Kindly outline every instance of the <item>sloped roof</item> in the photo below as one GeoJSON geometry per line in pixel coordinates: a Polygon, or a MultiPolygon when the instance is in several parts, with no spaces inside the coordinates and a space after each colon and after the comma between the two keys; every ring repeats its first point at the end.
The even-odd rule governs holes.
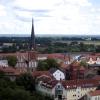
{"type": "Polygon", "coordinates": [[[66,81],[62,81],[62,83],[64,87],[69,89],[73,88],[82,87],[86,88],[87,87],[94,87],[99,85],[99,82],[93,79],[80,79],[78,80],[72,80],[66,81]]]}
{"type": "Polygon", "coordinates": [[[100,96],[100,90],[95,90],[97,91],[89,92],[90,97],[91,96],[100,96]]]}
{"type": "Polygon", "coordinates": [[[50,76],[52,76],[49,71],[33,71],[32,74],[33,77],[36,77],[44,75],[52,77],[50,76]]]}
{"type": "Polygon", "coordinates": [[[2,71],[6,74],[10,73],[8,74],[10,75],[20,75],[21,74],[20,71],[15,68],[9,67],[0,67],[0,71],[2,71]]]}
{"type": "Polygon", "coordinates": [[[95,75],[97,76],[93,77],[93,79],[100,81],[100,75],[95,75]]]}
{"type": "Polygon", "coordinates": [[[55,85],[59,82],[62,84],[65,89],[71,89],[79,87],[86,88],[92,87],[96,87],[100,84],[99,83],[97,80],[91,79],[86,79],[72,80],[62,80],[58,81],[54,79],[50,78],[52,79],[48,78],[50,79],[46,79],[44,80],[43,77],[45,77],[44,75],[42,78],[43,80],[40,80],[43,82],[40,84],[48,88],[52,88],[56,86],[55,85]]]}

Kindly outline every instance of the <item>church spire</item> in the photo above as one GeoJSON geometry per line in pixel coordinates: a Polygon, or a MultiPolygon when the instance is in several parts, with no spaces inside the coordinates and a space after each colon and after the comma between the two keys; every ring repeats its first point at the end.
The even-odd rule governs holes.
{"type": "Polygon", "coordinates": [[[32,19],[32,24],[31,35],[30,48],[30,50],[35,50],[36,49],[35,40],[35,36],[34,29],[33,18],[32,19]]]}

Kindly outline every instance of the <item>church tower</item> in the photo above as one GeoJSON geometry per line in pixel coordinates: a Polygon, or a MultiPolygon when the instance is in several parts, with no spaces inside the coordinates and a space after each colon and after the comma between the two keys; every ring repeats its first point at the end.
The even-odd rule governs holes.
{"type": "Polygon", "coordinates": [[[30,50],[35,50],[36,49],[35,38],[35,34],[34,29],[33,18],[32,20],[32,24],[31,35],[30,46],[30,50]]]}

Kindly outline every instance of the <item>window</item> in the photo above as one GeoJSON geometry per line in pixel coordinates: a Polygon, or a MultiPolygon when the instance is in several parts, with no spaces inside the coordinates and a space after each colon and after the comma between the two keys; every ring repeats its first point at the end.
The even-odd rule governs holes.
{"type": "Polygon", "coordinates": [[[75,96],[77,95],[73,95],[73,97],[75,96]]]}
{"type": "Polygon", "coordinates": [[[59,85],[56,87],[61,88],[61,86],[59,85]]]}
{"type": "Polygon", "coordinates": [[[95,100],[97,100],[97,97],[95,97],[95,100]]]}

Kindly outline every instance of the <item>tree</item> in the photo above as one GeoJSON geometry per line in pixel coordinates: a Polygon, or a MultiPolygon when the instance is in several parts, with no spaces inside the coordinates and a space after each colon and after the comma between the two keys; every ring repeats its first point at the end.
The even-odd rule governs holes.
{"type": "Polygon", "coordinates": [[[22,86],[26,89],[24,90],[27,90],[31,92],[35,90],[35,79],[33,79],[32,75],[28,73],[23,73],[25,74],[20,75],[16,80],[17,85],[22,86]]]}
{"type": "MultiPolygon", "coordinates": [[[[22,89],[16,88],[17,89],[13,89],[8,87],[3,89],[0,91],[0,100],[32,100],[31,97],[31,96],[29,92],[22,89]]],[[[34,98],[33,100],[35,100],[34,98]]]]}
{"type": "Polygon", "coordinates": [[[17,58],[14,56],[8,56],[7,58],[8,62],[8,65],[14,67],[15,67],[15,66],[17,62],[17,58]]]}
{"type": "Polygon", "coordinates": [[[4,78],[5,74],[3,71],[0,71],[0,78],[4,78]]]}
{"type": "Polygon", "coordinates": [[[80,62],[80,66],[88,67],[88,65],[86,61],[84,60],[80,62]]]}
{"type": "Polygon", "coordinates": [[[37,70],[49,70],[51,68],[58,68],[59,66],[59,65],[55,59],[47,59],[43,61],[39,61],[38,63],[37,70]]]}
{"type": "Polygon", "coordinates": [[[42,70],[43,71],[47,70],[49,66],[48,66],[47,62],[43,61],[39,61],[38,63],[37,70],[42,70]]]}
{"type": "Polygon", "coordinates": [[[59,66],[59,65],[55,59],[47,59],[46,61],[50,69],[51,67],[55,68],[58,68],[59,66]]]}
{"type": "MultiPolygon", "coordinates": [[[[34,84],[34,82],[30,80],[34,80],[33,79],[31,75],[27,73],[28,74],[21,75],[19,78],[20,78],[19,81],[20,82],[16,81],[18,82],[15,81],[13,82],[10,80],[5,79],[5,77],[0,78],[0,100],[52,100],[50,97],[41,95],[42,94],[38,93],[35,91],[31,93],[25,89],[28,87],[32,88],[32,86],[30,85],[34,84]],[[21,78],[20,77],[24,76],[25,77],[21,78]],[[22,85],[17,84],[19,83],[22,85]]],[[[0,74],[1,75],[3,75],[2,71],[0,74]]]]}

